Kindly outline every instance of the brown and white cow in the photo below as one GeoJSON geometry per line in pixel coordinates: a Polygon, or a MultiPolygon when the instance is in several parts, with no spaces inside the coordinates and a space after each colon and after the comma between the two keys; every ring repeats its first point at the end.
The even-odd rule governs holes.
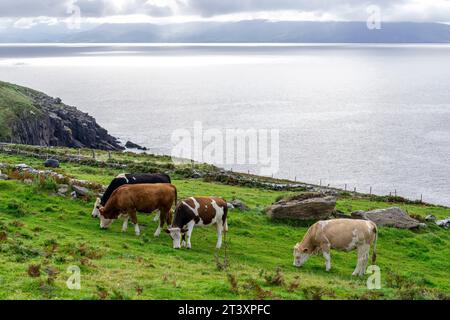
{"type": "Polygon", "coordinates": [[[376,252],[377,230],[376,224],[371,221],[350,219],[333,219],[327,220],[319,221],[312,225],[308,230],[302,241],[294,246],[294,266],[299,267],[305,263],[311,255],[322,252],[326,262],[326,271],[330,271],[331,265],[330,248],[346,251],[358,249],[358,262],[353,274],[361,276],[365,274],[371,244],[373,243],[372,263],[374,264],[376,259],[376,252]]]}
{"type": "Polygon", "coordinates": [[[191,197],[186,199],[181,200],[176,207],[175,212],[174,221],[171,227],[166,230],[173,240],[173,248],[177,249],[184,246],[191,249],[191,236],[194,226],[205,226],[216,225],[217,234],[218,238],[216,248],[220,250],[222,243],[222,232],[228,232],[227,217],[227,203],[224,199],[217,197],[191,197]],[[187,240],[185,241],[185,235],[187,235],[187,240]],[[182,237],[183,239],[183,243],[181,243],[182,237]]]}
{"type": "Polygon", "coordinates": [[[176,203],[177,195],[177,191],[174,185],[166,183],[159,183],[155,184],[129,184],[121,186],[114,191],[105,206],[99,208],[100,226],[103,229],[107,228],[115,219],[122,217],[125,219],[121,230],[126,233],[129,218],[135,226],[135,231],[136,235],[140,235],[140,231],[137,219],[137,211],[149,214],[156,210],[160,211],[160,223],[154,235],[159,236],[161,229],[166,222],[169,226],[172,221],[172,205],[176,203]]]}

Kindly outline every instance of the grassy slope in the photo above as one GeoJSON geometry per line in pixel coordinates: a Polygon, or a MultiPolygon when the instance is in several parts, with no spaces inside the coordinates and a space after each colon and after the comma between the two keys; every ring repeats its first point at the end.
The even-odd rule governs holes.
{"type": "MultiPolygon", "coordinates": [[[[416,232],[386,228],[380,228],[378,248],[378,263],[382,272],[382,289],[371,293],[365,288],[365,279],[356,279],[350,276],[356,262],[356,253],[332,252],[332,272],[325,273],[323,257],[312,257],[302,269],[292,267],[292,247],[306,233],[307,227],[295,222],[270,222],[259,209],[274,201],[279,192],[208,183],[197,180],[175,180],[180,197],[195,195],[220,195],[230,199],[237,196],[253,208],[246,212],[232,210],[229,219],[228,247],[230,266],[226,273],[217,269],[214,257],[215,233],[213,229],[194,229],[191,250],[172,250],[170,239],[163,233],[159,239],[152,236],[156,226],[151,217],[139,217],[144,227],[141,237],[135,237],[131,227],[126,235],[120,232],[121,223],[116,221],[108,231],[99,230],[97,221],[89,216],[93,205],[80,200],[70,200],[35,191],[37,187],[12,181],[0,182],[0,230],[6,231],[8,239],[0,243],[0,299],[26,298],[30,299],[51,298],[78,299],[93,298],[178,299],[184,298],[197,299],[280,298],[285,299],[322,298],[441,298],[450,294],[448,275],[450,268],[450,233],[431,224],[425,231],[416,232]],[[28,277],[27,269],[30,264],[41,264],[43,269],[50,266],[60,272],[54,283],[47,283],[47,275],[43,272],[39,278],[28,277]],[[66,270],[69,265],[81,266],[81,290],[68,290],[65,285],[66,270]],[[265,280],[263,272],[270,276],[280,266],[287,285],[281,286],[265,280]],[[237,279],[238,291],[232,291],[227,272],[237,279]]],[[[80,178],[105,183],[119,171],[64,163],[60,171],[80,178]]],[[[337,208],[347,213],[354,210],[387,207],[387,203],[380,203],[357,199],[339,199],[337,208]]],[[[413,214],[425,215],[432,213],[441,219],[450,215],[450,209],[398,204],[413,214]]],[[[23,162],[39,167],[42,161],[0,154],[0,162],[18,163],[23,162]]]]}
{"type": "Polygon", "coordinates": [[[8,138],[10,134],[10,123],[18,117],[27,114],[31,111],[35,113],[35,114],[39,112],[32,104],[32,100],[25,94],[25,89],[22,87],[4,82],[0,81],[0,139],[3,140],[8,138]]]}

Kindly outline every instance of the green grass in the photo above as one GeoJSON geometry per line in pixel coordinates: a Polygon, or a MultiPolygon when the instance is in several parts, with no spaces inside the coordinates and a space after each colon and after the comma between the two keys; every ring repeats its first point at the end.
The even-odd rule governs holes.
{"type": "MultiPolygon", "coordinates": [[[[93,203],[55,196],[48,192],[37,190],[36,186],[13,181],[0,181],[0,299],[255,299],[259,298],[272,299],[433,299],[449,298],[450,292],[449,273],[450,267],[450,232],[430,224],[425,230],[414,231],[380,228],[378,244],[378,265],[381,269],[382,289],[373,291],[366,289],[366,278],[355,278],[351,276],[356,263],[356,253],[332,252],[332,268],[329,273],[325,272],[323,257],[312,257],[300,270],[292,266],[292,248],[306,232],[307,226],[302,223],[292,221],[282,222],[268,220],[262,209],[284,193],[260,189],[209,183],[200,180],[175,178],[173,182],[178,188],[179,197],[198,195],[218,195],[230,200],[236,196],[250,206],[250,211],[231,210],[229,214],[228,252],[229,266],[227,270],[218,270],[215,258],[216,235],[214,228],[194,228],[191,250],[173,250],[169,236],[164,233],[158,238],[152,237],[157,225],[150,216],[138,216],[143,231],[140,237],[136,237],[131,226],[126,234],[121,233],[121,222],[117,221],[107,230],[100,230],[97,220],[90,217],[93,203]],[[65,282],[68,278],[67,268],[73,264],[81,268],[81,290],[69,290],[65,282]],[[28,276],[27,269],[33,265],[40,265],[41,275],[37,277],[28,276]],[[46,274],[50,273],[59,272],[56,276],[46,274]],[[280,269],[277,278],[274,271],[280,269]]],[[[106,184],[119,170],[64,163],[59,172],[79,178],[106,184]]],[[[337,208],[346,213],[353,211],[387,207],[393,204],[365,199],[342,198],[338,200],[337,208]]],[[[394,204],[406,209],[409,213],[424,216],[431,213],[441,218],[450,216],[450,209],[424,205],[394,204]]],[[[24,162],[38,168],[42,167],[42,160],[0,154],[0,162],[15,164],[24,162]]],[[[224,248],[218,253],[222,261],[224,257],[224,248]]]]}

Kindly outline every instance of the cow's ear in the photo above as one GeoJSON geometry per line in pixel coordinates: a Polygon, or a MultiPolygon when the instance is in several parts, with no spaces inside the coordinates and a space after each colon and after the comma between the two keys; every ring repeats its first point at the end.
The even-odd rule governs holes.
{"type": "Polygon", "coordinates": [[[165,231],[164,232],[168,233],[169,235],[170,233],[170,232],[167,228],[163,230],[165,231]]]}
{"type": "Polygon", "coordinates": [[[182,234],[183,233],[185,233],[189,230],[185,228],[181,229],[182,234]]]}
{"type": "Polygon", "coordinates": [[[308,248],[304,248],[303,251],[304,253],[308,252],[308,248]]]}

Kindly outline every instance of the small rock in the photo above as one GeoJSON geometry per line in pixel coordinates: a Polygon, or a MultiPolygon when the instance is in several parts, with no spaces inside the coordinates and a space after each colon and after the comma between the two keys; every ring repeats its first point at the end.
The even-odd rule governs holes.
{"type": "Polygon", "coordinates": [[[48,159],[44,162],[44,166],[47,167],[55,168],[59,168],[60,164],[58,160],[54,159],[48,159]]]}
{"type": "Polygon", "coordinates": [[[61,194],[66,194],[68,192],[69,188],[69,186],[65,184],[60,184],[56,187],[58,188],[58,193],[61,194]]]}
{"type": "Polygon", "coordinates": [[[15,166],[15,169],[19,171],[22,171],[28,169],[32,169],[31,167],[27,165],[22,163],[23,164],[19,164],[15,166]]]}
{"type": "Polygon", "coordinates": [[[127,141],[125,145],[126,148],[129,148],[141,150],[145,151],[148,150],[146,147],[143,147],[137,144],[130,141],[127,141]]]}
{"type": "Polygon", "coordinates": [[[196,170],[193,170],[192,173],[191,177],[195,179],[201,178],[205,175],[204,174],[196,170]]]}
{"type": "Polygon", "coordinates": [[[248,208],[242,201],[238,199],[235,199],[231,201],[231,205],[235,208],[239,209],[240,210],[247,210],[248,208]]]}
{"type": "Polygon", "coordinates": [[[71,197],[74,199],[78,198],[77,197],[77,193],[74,191],[71,192],[71,197]]]}
{"type": "Polygon", "coordinates": [[[441,227],[446,228],[446,229],[450,227],[450,218],[446,218],[448,219],[440,220],[436,221],[436,224],[441,227]]]}
{"type": "Polygon", "coordinates": [[[0,174],[0,180],[8,180],[9,179],[8,175],[4,174],[0,174]]]}
{"type": "Polygon", "coordinates": [[[23,182],[27,184],[32,184],[33,182],[33,180],[31,179],[24,179],[23,182]]]}
{"type": "Polygon", "coordinates": [[[434,215],[430,214],[431,215],[427,215],[425,218],[425,220],[429,222],[433,222],[436,221],[436,217],[434,215]]]}
{"type": "Polygon", "coordinates": [[[89,191],[90,190],[85,187],[78,186],[76,185],[72,185],[72,187],[77,196],[84,196],[88,195],[89,191]]]}

